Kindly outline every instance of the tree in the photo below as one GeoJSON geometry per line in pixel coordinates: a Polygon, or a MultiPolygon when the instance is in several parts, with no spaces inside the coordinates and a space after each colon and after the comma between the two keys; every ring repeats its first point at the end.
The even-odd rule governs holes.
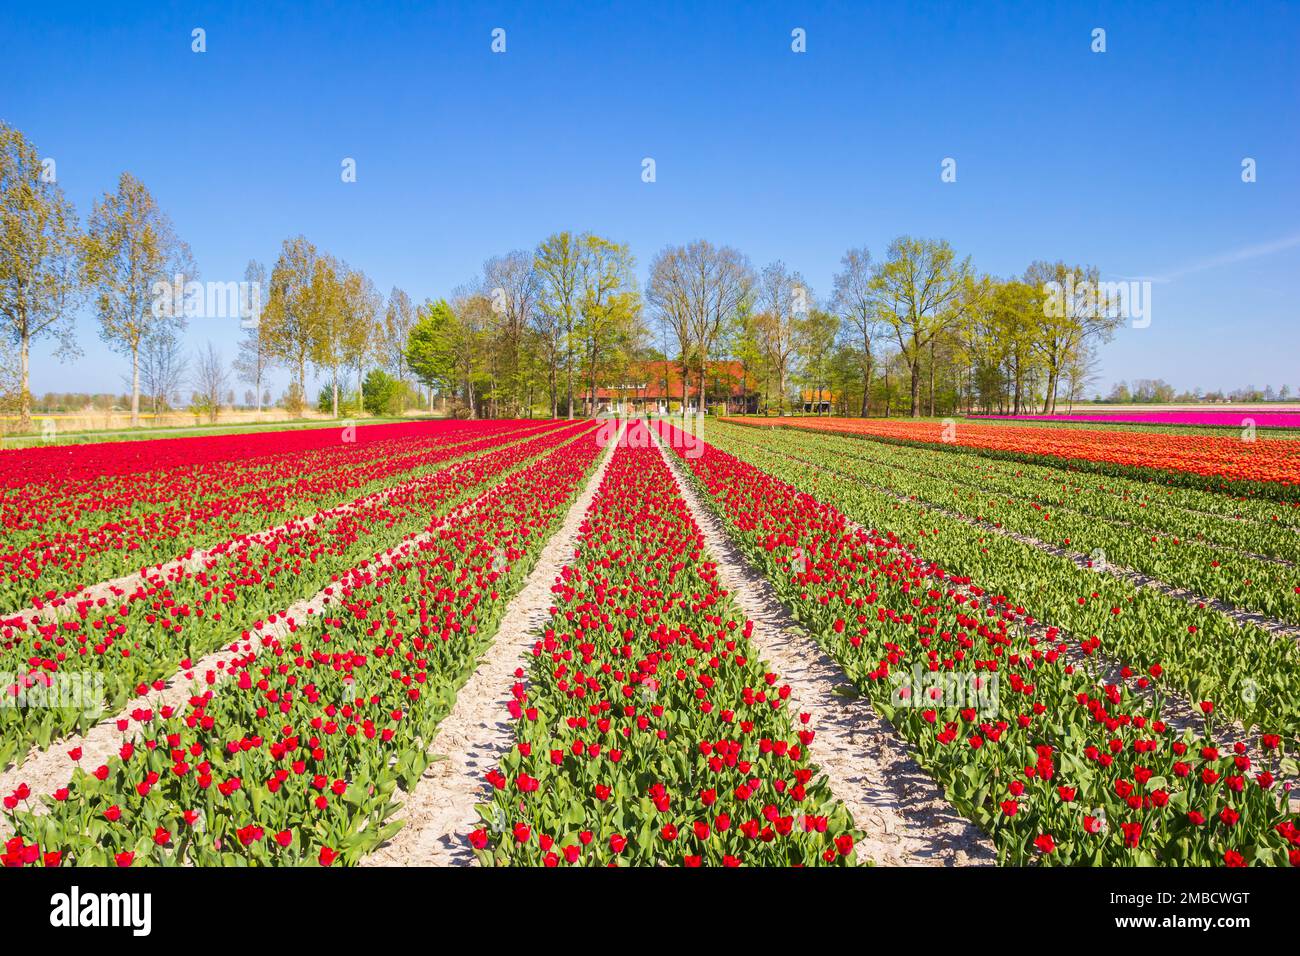
{"type": "Polygon", "coordinates": [[[122,173],[116,193],[106,193],[94,206],[84,244],[83,272],[87,282],[95,288],[95,303],[103,340],[114,349],[132,358],[131,427],[139,425],[140,378],[139,374],[140,346],[151,334],[185,327],[185,310],[183,299],[190,283],[197,275],[188,246],[177,238],[171,222],[144,185],[129,173],[122,173]]]}
{"type": "Polygon", "coordinates": [[[265,266],[254,260],[250,260],[245,271],[245,280],[250,290],[255,290],[259,307],[246,320],[245,336],[240,343],[234,366],[239,380],[253,386],[253,394],[257,412],[263,411],[260,399],[264,378],[276,361],[262,327],[260,306],[261,290],[266,289],[266,277],[265,266]]]}
{"type": "Polygon", "coordinates": [[[223,394],[228,388],[229,374],[219,351],[208,341],[206,349],[199,352],[195,362],[194,386],[197,399],[195,406],[208,414],[209,422],[217,422],[223,394]]]}
{"type": "Polygon", "coordinates": [[[306,366],[313,353],[317,325],[326,320],[326,312],[337,307],[337,287],[332,262],[319,254],[315,246],[302,236],[285,240],[270,279],[270,293],[262,313],[262,331],[268,352],[272,359],[288,367],[293,377],[288,396],[288,407],[292,414],[301,414],[305,395],[306,366]]]}
{"type": "Polygon", "coordinates": [[[31,428],[30,349],[32,341],[49,336],[58,342],[57,356],[64,360],[78,354],[74,328],[74,311],[82,292],[79,229],[75,210],[55,181],[45,175],[45,169],[34,147],[18,130],[0,122],[0,319],[4,324],[5,337],[18,346],[15,396],[21,432],[31,428]]]}
{"type": "Polygon", "coordinates": [[[376,417],[395,414],[397,410],[395,406],[400,394],[401,382],[380,369],[373,369],[364,379],[361,389],[363,406],[367,412],[376,417]]]}
{"type": "Polygon", "coordinates": [[[484,362],[491,359],[491,352],[482,347],[493,321],[493,313],[489,297],[471,287],[461,286],[454,290],[451,306],[452,318],[443,328],[443,341],[445,350],[450,357],[455,386],[459,388],[471,419],[479,417],[481,408],[479,397],[481,387],[489,377],[483,374],[484,362]]]}
{"type": "Polygon", "coordinates": [[[1044,415],[1055,411],[1058,385],[1064,370],[1075,358],[1077,352],[1091,342],[1108,340],[1122,322],[1118,293],[1108,290],[1099,280],[1099,270],[1095,267],[1068,266],[1063,262],[1050,263],[1037,260],[1027,268],[1024,279],[1026,284],[1043,291],[1043,308],[1032,344],[1045,367],[1048,376],[1043,408],[1044,415]]]}
{"type": "Polygon", "coordinates": [[[455,374],[454,357],[448,345],[448,329],[457,320],[449,304],[444,299],[434,302],[427,300],[417,310],[414,324],[411,330],[405,355],[407,365],[420,383],[430,390],[430,396],[435,391],[446,393],[454,388],[455,374]]]}
{"type": "Polygon", "coordinates": [[[1010,408],[1013,415],[1021,415],[1028,408],[1027,383],[1037,373],[1039,365],[1034,344],[1042,312],[1042,298],[1038,289],[1023,282],[1011,280],[991,285],[987,299],[989,310],[986,332],[1010,382],[1010,408]]]}
{"type": "Polygon", "coordinates": [[[540,283],[532,254],[523,250],[515,250],[504,255],[491,258],[484,263],[484,284],[498,322],[501,355],[499,374],[504,383],[504,394],[508,406],[514,414],[519,410],[523,393],[522,369],[525,363],[522,351],[526,332],[530,327],[537,304],[540,283]]]}
{"type": "Polygon", "coordinates": [[[746,301],[731,320],[727,338],[728,346],[727,350],[731,358],[740,364],[742,375],[742,394],[746,401],[742,406],[742,414],[747,414],[747,399],[750,392],[750,381],[755,378],[766,382],[769,376],[758,328],[751,302],[746,301]]]}
{"type": "Polygon", "coordinates": [[[668,342],[670,338],[675,342],[683,387],[682,415],[687,411],[687,385],[696,355],[694,344],[694,326],[691,319],[692,299],[686,248],[679,246],[668,246],[658,252],[651,261],[647,297],[664,341],[664,352],[668,352],[668,342]]]}
{"type": "MultiPolygon", "coordinates": [[[[552,341],[547,350],[552,355],[551,380],[555,382],[561,361],[564,370],[567,417],[571,420],[574,415],[574,333],[580,310],[579,274],[582,251],[581,239],[566,230],[551,235],[540,244],[534,256],[534,265],[539,283],[539,330],[552,341]]],[[[553,394],[559,389],[553,385],[553,394]]]]}
{"type": "Polygon", "coordinates": [[[310,357],[319,372],[328,373],[332,397],[331,414],[337,418],[339,413],[340,374],[365,347],[366,328],[351,314],[350,298],[360,299],[357,277],[330,256],[320,258],[314,277],[315,297],[318,308],[309,329],[310,357]]]}
{"type": "MultiPolygon", "coordinates": [[[[18,357],[9,350],[0,350],[0,413],[9,415],[19,410],[20,403],[20,374],[18,357]]],[[[0,428],[0,434],[3,434],[3,428],[0,428]]]]}
{"type": "Polygon", "coordinates": [[[580,240],[579,279],[579,321],[574,333],[582,349],[581,360],[588,381],[592,416],[597,412],[596,394],[603,372],[618,364],[636,344],[639,332],[640,300],[632,275],[633,261],[628,246],[586,233],[580,240]]]}
{"type": "Polygon", "coordinates": [[[705,376],[711,356],[714,352],[724,331],[748,302],[757,279],[747,257],[730,246],[714,247],[706,241],[700,240],[687,247],[687,263],[693,267],[696,302],[690,313],[693,340],[699,345],[699,392],[702,412],[705,404],[705,376]]]}
{"type": "Polygon", "coordinates": [[[765,355],[777,384],[779,413],[784,415],[787,396],[787,382],[791,361],[797,346],[796,323],[806,316],[812,305],[813,297],[811,290],[798,272],[790,272],[782,261],[775,261],[761,271],[757,293],[757,314],[755,319],[765,355]]]}
{"type": "Polygon", "coordinates": [[[344,364],[355,370],[358,392],[361,387],[364,368],[372,354],[377,354],[376,344],[382,334],[380,314],[382,302],[381,297],[371,279],[361,270],[348,268],[345,263],[341,268],[341,281],[339,289],[340,321],[340,337],[338,345],[344,364]]]}
{"type": "Polygon", "coordinates": [[[390,292],[385,310],[382,328],[380,332],[378,353],[383,366],[400,381],[405,380],[409,372],[405,357],[405,353],[411,330],[415,321],[415,311],[409,295],[403,290],[395,286],[390,292]]]}
{"type": "Polygon", "coordinates": [[[853,344],[860,359],[863,387],[860,415],[864,418],[869,417],[871,385],[875,355],[873,347],[882,325],[875,290],[872,284],[871,254],[866,246],[848,250],[841,259],[841,271],[834,276],[832,306],[855,337],[853,344]]]}
{"type": "Polygon", "coordinates": [[[1067,387],[1066,393],[1069,404],[1069,410],[1072,414],[1074,403],[1080,399],[1088,387],[1094,384],[1099,377],[1099,364],[1096,352],[1090,343],[1084,343],[1083,347],[1075,351],[1062,370],[1062,379],[1067,387]]]}
{"type": "Polygon", "coordinates": [[[805,317],[797,321],[795,329],[796,343],[803,362],[803,382],[816,392],[819,406],[828,383],[830,360],[839,331],[840,319],[834,312],[814,308],[810,310],[805,317]]]}
{"type": "Polygon", "coordinates": [[[747,257],[730,246],[715,247],[701,239],[690,244],[684,250],[687,273],[690,278],[691,306],[688,312],[692,337],[698,348],[701,411],[705,400],[705,375],[708,364],[725,330],[748,305],[756,282],[755,273],[747,257]]]}
{"type": "Polygon", "coordinates": [[[958,262],[948,242],[903,236],[894,240],[889,247],[886,260],[875,268],[872,282],[882,318],[892,330],[910,377],[910,417],[920,417],[920,388],[922,360],[935,338],[953,325],[962,314],[967,301],[962,297],[971,274],[969,259],[958,262]]]}
{"type": "Polygon", "coordinates": [[[142,345],[140,365],[140,382],[142,393],[150,399],[154,416],[173,401],[187,373],[188,361],[182,353],[180,341],[172,330],[164,328],[149,335],[142,345]]]}

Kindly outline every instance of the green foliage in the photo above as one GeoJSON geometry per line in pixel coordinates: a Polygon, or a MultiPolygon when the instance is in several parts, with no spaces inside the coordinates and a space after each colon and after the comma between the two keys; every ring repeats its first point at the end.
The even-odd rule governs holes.
{"type": "MultiPolygon", "coordinates": [[[[362,406],[360,395],[356,392],[340,388],[339,393],[338,416],[343,417],[355,416],[362,406]]],[[[331,385],[327,384],[321,388],[318,394],[317,410],[328,415],[333,413],[333,391],[331,385]]]]}
{"type": "Polygon", "coordinates": [[[446,391],[452,388],[455,376],[455,355],[451,346],[457,319],[449,304],[441,299],[436,302],[426,301],[417,310],[415,323],[411,330],[405,354],[406,363],[421,384],[429,388],[446,391]]]}
{"type": "Polygon", "coordinates": [[[376,416],[394,415],[401,411],[398,407],[402,392],[401,385],[396,379],[379,369],[373,369],[366,377],[362,385],[362,405],[367,412],[376,416]]]}

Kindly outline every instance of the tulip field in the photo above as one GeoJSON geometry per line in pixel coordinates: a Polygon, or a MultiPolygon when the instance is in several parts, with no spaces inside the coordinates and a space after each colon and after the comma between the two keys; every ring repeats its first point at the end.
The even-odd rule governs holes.
{"type": "Polygon", "coordinates": [[[1300,866],[1300,446],[1293,439],[1020,424],[795,418],[684,423],[680,420],[440,421],[0,452],[0,857],[7,866],[352,866],[400,840],[462,775],[473,811],[402,851],[412,864],[438,840],[482,866],[866,866],[891,839],[859,808],[893,804],[908,824],[903,862],[934,862],[946,850],[869,761],[885,749],[912,763],[937,802],[989,851],[978,859],[1010,866],[1300,866]],[[782,634],[835,673],[770,664],[782,634]],[[868,715],[885,729],[869,748],[864,737],[826,735],[868,715]],[[452,713],[484,737],[438,737],[452,713]],[[437,774],[438,763],[463,749],[483,759],[437,774]],[[507,639],[527,649],[498,664],[488,651],[507,639]],[[758,631],[752,609],[760,596],[773,608],[758,631]],[[513,608],[539,622],[510,634],[513,608]]]}

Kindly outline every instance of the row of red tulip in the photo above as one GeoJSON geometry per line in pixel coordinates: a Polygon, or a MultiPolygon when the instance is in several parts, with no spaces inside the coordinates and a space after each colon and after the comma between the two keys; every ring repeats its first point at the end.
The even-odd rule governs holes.
{"type": "MultiPolygon", "coordinates": [[[[112,470],[91,480],[73,463],[79,455],[99,463],[103,458],[102,446],[79,446],[62,453],[74,456],[68,465],[70,477],[0,490],[0,523],[6,532],[0,551],[0,608],[16,608],[42,599],[48,601],[79,586],[95,584],[174,557],[188,549],[208,547],[243,533],[258,531],[358,497],[404,478],[415,477],[455,445],[470,449],[488,439],[531,432],[551,426],[526,423],[449,423],[408,426],[387,437],[357,440],[356,434],[330,429],[312,433],[316,442],[331,440],[299,454],[289,449],[252,458],[238,458],[245,435],[186,440],[185,447],[200,463],[185,461],[170,467],[160,462],[138,470],[112,470]]],[[[352,430],[366,436],[370,429],[352,430]]]]}
{"type": "Polygon", "coordinates": [[[269,534],[236,539],[206,556],[199,567],[148,573],[132,590],[117,592],[113,598],[80,599],[55,621],[16,618],[0,622],[0,671],[14,676],[1,690],[10,697],[0,709],[0,768],[26,753],[31,745],[44,748],[57,736],[120,711],[127,701],[175,672],[182,659],[197,659],[228,642],[231,636],[276,616],[296,601],[307,598],[358,563],[363,564],[427,526],[430,519],[476,490],[586,431],[585,425],[564,425],[518,443],[510,443],[514,433],[498,434],[469,445],[457,445],[426,454],[427,470],[423,475],[317,516],[322,520],[293,522],[269,534]],[[62,698],[53,691],[75,684],[78,707],[48,705],[62,698]]]}
{"type": "Polygon", "coordinates": [[[430,536],[388,565],[364,564],[347,573],[333,589],[332,608],[280,639],[241,640],[240,654],[227,671],[192,674],[199,682],[183,709],[142,710],[122,722],[122,751],[101,767],[71,769],[69,783],[52,794],[35,794],[22,786],[4,800],[15,835],[4,847],[5,864],[166,865],[279,865],[352,863],[395,833],[394,812],[429,764],[428,746],[546,538],[559,523],[600,452],[591,427],[578,425],[581,436],[496,484],[480,503],[432,520],[430,536]]]}
{"type": "MultiPolygon", "coordinates": [[[[1103,647],[1107,657],[1124,661],[1133,672],[1159,675],[1154,684],[1191,702],[1213,701],[1217,716],[1290,739],[1300,738],[1300,645],[1252,622],[1238,622],[1211,606],[1185,600],[1108,573],[1101,553],[1088,567],[980,523],[973,524],[933,507],[925,498],[907,494],[925,489],[900,472],[887,487],[874,484],[880,462],[840,453],[834,442],[824,446],[789,431],[758,438],[753,430],[721,426],[711,436],[721,448],[832,505],[860,524],[897,536],[952,573],[971,576],[989,590],[1014,595],[1035,616],[1063,628],[1087,646],[1103,647]]],[[[882,448],[881,459],[887,461],[894,448],[882,448]]]]}
{"type": "Polygon", "coordinates": [[[1217,865],[1300,864],[1300,831],[1283,778],[1295,776],[1294,742],[1268,733],[1226,745],[1190,729],[1176,733],[1154,703],[1125,683],[1098,679],[1090,655],[1100,643],[1039,625],[1013,595],[995,593],[916,554],[926,544],[852,526],[839,510],[710,445],[701,456],[682,459],[744,550],[872,704],[892,721],[959,811],[991,834],[1004,863],[1217,865]]]}
{"type": "Polygon", "coordinates": [[[532,663],[519,669],[509,707],[518,742],[487,778],[495,796],[479,812],[485,824],[468,835],[481,860],[489,864],[738,866],[841,864],[854,861],[852,821],[809,759],[815,733],[805,712],[794,725],[785,703],[791,689],[763,664],[750,642],[751,625],[719,585],[715,564],[667,467],[641,423],[633,423],[583,521],[577,554],[554,584],[550,623],[534,645],[532,663]]]}

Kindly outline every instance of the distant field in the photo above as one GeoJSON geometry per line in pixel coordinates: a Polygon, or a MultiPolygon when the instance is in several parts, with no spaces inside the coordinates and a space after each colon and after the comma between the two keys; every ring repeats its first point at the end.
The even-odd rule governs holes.
{"type": "MultiPolygon", "coordinates": [[[[48,438],[38,434],[29,434],[0,437],[0,449],[15,449],[47,446],[88,444],[106,442],[144,441],[154,439],[219,436],[224,435],[344,427],[344,420],[322,420],[308,420],[206,425],[183,427],[145,427],[134,429],[97,430],[56,433],[48,438]]],[[[368,425],[417,420],[419,418],[387,417],[357,419],[357,425],[368,425]]]]}
{"type": "Polygon", "coordinates": [[[960,420],[981,425],[997,426],[1034,427],[1058,429],[1078,429],[1094,431],[1124,431],[1173,434],[1189,436],[1200,435],[1225,435],[1239,433],[1244,427],[1242,418],[1251,418],[1258,430],[1266,432],[1269,439],[1300,439],[1300,424],[1289,426],[1266,424],[1265,418],[1257,413],[1237,418],[1229,424],[1204,424],[1122,420],[1115,416],[1098,416],[1094,419],[1067,417],[1006,418],[974,416],[960,420]]]}
{"type": "Polygon", "coordinates": [[[971,420],[986,421],[1047,422],[1053,424],[1136,424],[1160,426],[1244,428],[1251,424],[1258,428],[1300,429],[1300,408],[1271,406],[1231,406],[1210,408],[1164,407],[1157,408],[1088,410],[1070,414],[1040,415],[1006,415],[970,416],[971,420]]]}

